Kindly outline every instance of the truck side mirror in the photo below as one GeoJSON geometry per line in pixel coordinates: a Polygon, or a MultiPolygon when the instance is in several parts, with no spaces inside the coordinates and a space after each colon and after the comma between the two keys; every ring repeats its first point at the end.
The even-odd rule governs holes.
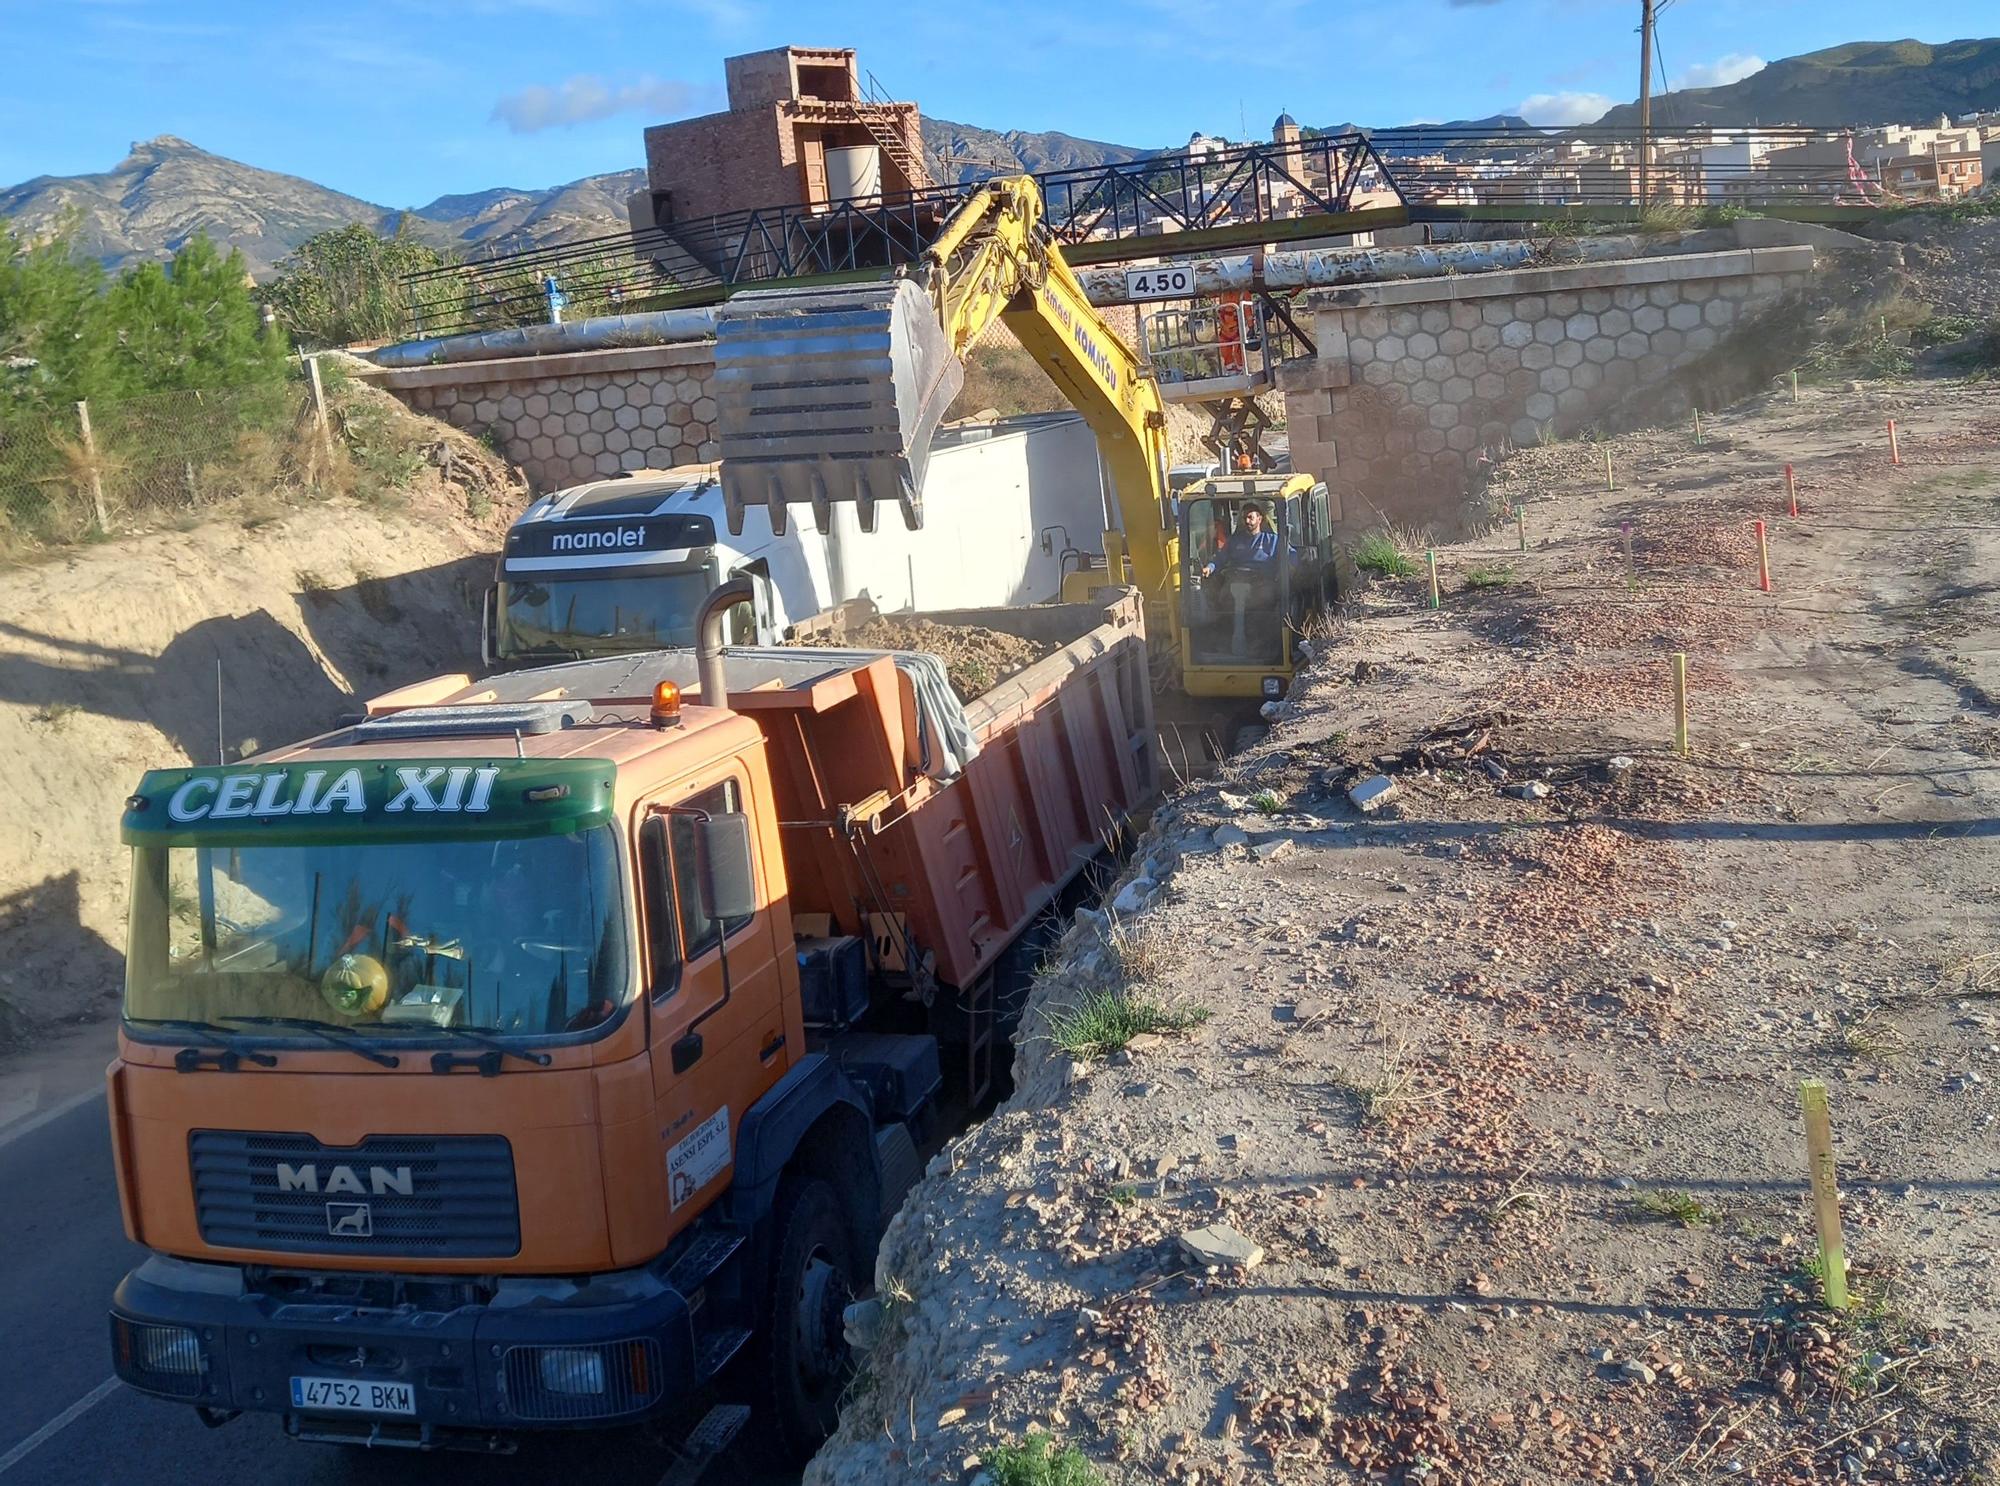
{"type": "Polygon", "coordinates": [[[489,584],[484,591],[482,598],[481,623],[481,656],[482,668],[490,670],[495,665],[498,653],[497,594],[497,585],[489,584]]]}
{"type": "Polygon", "coordinates": [[[721,813],[697,822],[702,869],[701,886],[706,916],[727,923],[752,917],[757,909],[751,847],[750,821],[744,813],[721,813]]]}

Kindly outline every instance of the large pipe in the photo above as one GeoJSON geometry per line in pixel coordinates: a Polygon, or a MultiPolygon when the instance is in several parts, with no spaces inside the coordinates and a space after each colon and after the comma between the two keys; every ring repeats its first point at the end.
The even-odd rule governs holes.
{"type": "Polygon", "coordinates": [[[593,318],[559,325],[544,324],[480,333],[411,341],[381,348],[369,355],[376,365],[396,371],[435,365],[636,346],[674,344],[714,338],[717,306],[697,307],[593,318]]]}
{"type": "Polygon", "coordinates": [[[728,704],[723,628],[729,610],[740,603],[754,603],[755,589],[749,578],[737,578],[726,582],[710,593],[696,616],[697,647],[696,654],[701,705],[725,708],[728,704]]]}
{"type": "MultiPolygon", "coordinates": [[[[1187,265],[1194,273],[1193,298],[1262,289],[1283,290],[1505,270],[1530,264],[1598,262],[1642,256],[1649,241],[1633,235],[1576,239],[1552,250],[1549,243],[1514,239],[1400,248],[1344,248],[1297,250],[1197,258],[1187,265]]],[[[1123,265],[1082,270],[1079,275],[1091,304],[1101,306],[1136,302],[1127,290],[1126,269],[1123,265]]],[[[1171,238],[1161,242],[1170,251],[1171,238]]]]}

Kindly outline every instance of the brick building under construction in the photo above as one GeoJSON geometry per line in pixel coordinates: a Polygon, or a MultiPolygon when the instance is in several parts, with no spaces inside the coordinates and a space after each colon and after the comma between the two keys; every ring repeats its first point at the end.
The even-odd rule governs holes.
{"type": "Polygon", "coordinates": [[[645,132],[651,220],[634,226],[668,225],[755,207],[798,206],[813,209],[844,201],[867,201],[923,189],[933,183],[924,161],[917,104],[883,101],[863,93],[854,49],[783,47],[725,59],[728,111],[650,127],[645,132]]]}

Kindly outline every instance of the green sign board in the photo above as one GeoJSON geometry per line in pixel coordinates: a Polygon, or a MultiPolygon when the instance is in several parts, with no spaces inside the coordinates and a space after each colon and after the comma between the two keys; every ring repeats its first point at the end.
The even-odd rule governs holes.
{"type": "Polygon", "coordinates": [[[609,762],[590,760],[396,760],[308,759],[276,764],[203,767],[149,771],[127,803],[122,823],[122,839],[133,845],[288,844],[339,839],[382,840],[448,837],[520,837],[571,833],[607,822],[612,816],[615,770],[609,762]]]}

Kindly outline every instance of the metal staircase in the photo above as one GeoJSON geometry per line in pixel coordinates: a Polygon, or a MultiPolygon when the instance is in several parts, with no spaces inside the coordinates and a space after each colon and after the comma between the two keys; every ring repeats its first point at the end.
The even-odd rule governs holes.
{"type": "Polygon", "coordinates": [[[939,183],[939,176],[925,150],[912,150],[906,137],[891,126],[878,110],[894,102],[872,72],[867,72],[864,94],[867,106],[856,107],[857,117],[886,156],[895,163],[908,182],[908,189],[914,192],[930,189],[939,183]]]}

